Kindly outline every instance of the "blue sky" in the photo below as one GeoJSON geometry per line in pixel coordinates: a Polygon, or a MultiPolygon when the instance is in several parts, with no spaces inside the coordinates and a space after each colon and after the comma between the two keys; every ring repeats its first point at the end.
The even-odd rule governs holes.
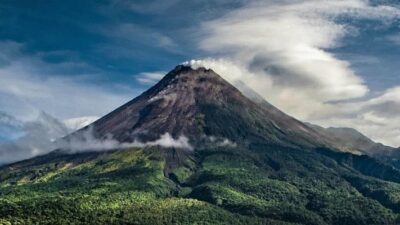
{"type": "Polygon", "coordinates": [[[237,80],[244,81],[272,103],[295,117],[326,126],[350,126],[358,129],[377,140],[392,145],[400,145],[400,129],[392,124],[400,120],[397,116],[400,99],[397,89],[400,84],[400,22],[400,6],[394,1],[339,0],[327,1],[309,1],[207,0],[162,0],[133,1],[121,0],[81,1],[75,0],[63,1],[37,0],[25,1],[5,0],[0,2],[0,110],[23,120],[32,120],[40,111],[44,111],[62,120],[85,116],[101,116],[144,91],[163,74],[181,62],[192,59],[204,59],[201,63],[213,67],[225,78],[233,83],[237,80]],[[376,132],[383,129],[390,130],[377,136],[376,132]]]}
{"type": "MultiPolygon", "coordinates": [[[[10,40],[24,44],[22,52],[27,55],[41,54],[44,61],[50,64],[55,64],[68,61],[73,63],[82,62],[88,65],[86,72],[98,72],[95,79],[99,82],[121,82],[125,84],[127,79],[131,82],[132,75],[145,71],[167,70],[188,58],[203,55],[193,48],[192,32],[202,21],[213,18],[239,4],[234,1],[223,1],[210,3],[214,1],[179,1],[173,0],[157,1],[73,1],[2,1],[0,8],[1,27],[0,36],[1,40],[10,40]]],[[[86,71],[81,68],[70,68],[68,76],[80,75],[86,71]]]]}

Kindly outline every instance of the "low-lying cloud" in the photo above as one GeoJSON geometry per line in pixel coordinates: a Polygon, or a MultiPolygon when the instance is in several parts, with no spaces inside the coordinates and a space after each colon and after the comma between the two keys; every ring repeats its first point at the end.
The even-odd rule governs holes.
{"type": "MultiPolygon", "coordinates": [[[[0,165],[3,164],[17,161],[33,157],[39,155],[47,153],[53,150],[57,147],[54,141],[68,134],[70,131],[64,124],[51,116],[41,111],[38,118],[33,121],[26,122],[18,120],[11,116],[4,113],[0,113],[0,120],[5,120],[9,122],[7,124],[9,128],[7,133],[3,133],[5,137],[3,141],[0,141],[0,165]]],[[[4,127],[4,123],[0,125],[4,127]]]]}
{"type": "Polygon", "coordinates": [[[209,141],[213,144],[219,147],[235,147],[238,145],[234,142],[233,142],[230,140],[226,138],[217,137],[213,136],[208,136],[208,141],[209,141]]]}
{"type": "Polygon", "coordinates": [[[180,148],[190,150],[194,148],[189,144],[189,139],[183,135],[175,139],[168,133],[161,135],[159,139],[152,141],[144,142],[137,140],[130,142],[120,142],[114,139],[110,136],[105,138],[99,139],[94,136],[92,128],[86,129],[77,135],[71,135],[65,138],[69,134],[79,128],[84,124],[88,122],[85,118],[81,118],[73,119],[82,122],[71,129],[64,123],[46,113],[41,112],[37,119],[27,122],[20,121],[5,113],[0,113],[0,135],[4,136],[0,141],[0,165],[14,162],[45,154],[57,149],[61,149],[68,153],[74,153],[88,151],[103,151],[136,147],[159,146],[167,148],[180,148]]]}
{"type": "Polygon", "coordinates": [[[93,130],[90,126],[89,129],[79,133],[80,134],[76,136],[72,135],[69,139],[59,140],[57,143],[57,148],[63,149],[71,153],[86,151],[103,151],[119,149],[123,149],[137,147],[159,146],[167,148],[179,148],[191,150],[194,148],[189,144],[189,139],[183,135],[175,139],[168,133],[161,135],[159,139],[152,141],[144,142],[137,140],[130,142],[120,142],[112,138],[111,136],[101,139],[96,138],[93,134],[93,130]]]}

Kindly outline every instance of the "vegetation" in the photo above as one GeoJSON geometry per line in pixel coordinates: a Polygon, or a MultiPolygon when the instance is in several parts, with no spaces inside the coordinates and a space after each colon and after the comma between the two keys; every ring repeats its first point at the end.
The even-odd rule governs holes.
{"type": "Polygon", "coordinates": [[[0,198],[0,224],[396,224],[400,206],[400,184],[393,181],[396,171],[389,177],[366,170],[363,164],[369,168],[386,165],[354,156],[350,161],[347,154],[329,152],[329,150],[306,150],[267,146],[250,148],[239,147],[223,147],[200,149],[196,151],[194,160],[188,159],[172,170],[169,175],[165,174],[166,161],[164,157],[166,151],[172,151],[172,149],[151,148],[74,154],[52,153],[52,155],[42,156],[1,169],[0,198]]]}

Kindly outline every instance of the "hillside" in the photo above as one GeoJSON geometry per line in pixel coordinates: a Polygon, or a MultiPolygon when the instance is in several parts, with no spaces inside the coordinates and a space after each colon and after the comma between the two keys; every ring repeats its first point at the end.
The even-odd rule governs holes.
{"type": "Polygon", "coordinates": [[[111,139],[119,142],[118,148],[101,151],[94,149],[83,149],[72,151],[66,148],[57,150],[49,154],[9,165],[0,168],[0,224],[316,224],[398,224],[400,209],[400,171],[388,164],[365,155],[356,155],[340,151],[327,135],[287,115],[266,102],[254,102],[211,70],[200,68],[195,70],[189,67],[179,66],[164,77],[160,82],[141,95],[85,128],[69,136],[66,140],[86,139],[89,131],[99,140],[111,139]],[[163,134],[170,134],[174,141],[185,136],[191,147],[167,145],[159,140],[163,134]]]}

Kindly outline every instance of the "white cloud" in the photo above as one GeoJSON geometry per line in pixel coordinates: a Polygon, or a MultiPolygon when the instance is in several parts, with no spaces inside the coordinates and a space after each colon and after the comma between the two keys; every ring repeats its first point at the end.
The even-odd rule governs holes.
{"type": "Polygon", "coordinates": [[[0,107],[5,111],[19,118],[30,120],[34,119],[38,114],[42,110],[63,119],[92,115],[101,116],[127,101],[138,93],[129,89],[124,89],[118,88],[118,92],[113,91],[91,84],[90,77],[94,77],[93,74],[81,74],[78,76],[70,76],[62,74],[66,68],[74,67],[73,63],[51,65],[45,62],[39,57],[35,55],[31,56],[24,56],[21,52],[24,45],[14,42],[1,42],[0,47],[4,50],[0,55],[4,62],[0,69],[0,107]]]}
{"type": "MultiPolygon", "coordinates": [[[[167,148],[178,148],[192,150],[193,148],[190,144],[188,138],[183,135],[175,139],[168,133],[161,135],[160,138],[153,141],[143,142],[136,140],[132,142],[120,142],[114,139],[110,136],[103,139],[94,138],[92,127],[75,135],[71,135],[68,139],[63,138],[72,131],[62,122],[42,111],[35,120],[27,122],[20,121],[4,113],[0,113],[0,126],[6,124],[10,127],[18,131],[19,135],[10,140],[0,141],[0,165],[14,162],[45,154],[57,149],[62,149],[69,153],[88,151],[103,151],[136,147],[159,146],[167,148]]],[[[84,119],[93,119],[91,118],[77,118],[72,121],[84,121],[84,119]]],[[[224,140],[221,145],[229,145],[233,143],[224,140]]]]}
{"type": "Polygon", "coordinates": [[[400,87],[396,87],[387,90],[383,93],[375,97],[369,99],[350,102],[338,103],[333,103],[328,105],[330,112],[321,117],[314,120],[312,122],[325,126],[346,127],[352,127],[358,130],[374,140],[391,146],[400,147],[400,87]]]}
{"type": "Polygon", "coordinates": [[[8,140],[0,143],[0,164],[9,163],[33,157],[38,155],[47,153],[57,148],[56,144],[53,141],[68,134],[69,130],[64,125],[64,124],[51,116],[43,112],[42,111],[35,120],[27,122],[20,121],[8,115],[3,113],[0,118],[7,118],[8,121],[12,120],[13,121],[11,125],[17,129],[20,134],[12,140],[8,140]]]}
{"type": "MultiPolygon", "coordinates": [[[[369,92],[369,88],[364,82],[361,76],[351,69],[349,62],[337,58],[329,49],[340,46],[344,37],[351,35],[357,35],[357,27],[344,21],[363,19],[380,21],[385,24],[389,24],[400,18],[400,9],[392,6],[378,5],[373,5],[363,0],[350,0],[346,1],[336,0],[327,1],[312,0],[308,1],[252,1],[247,5],[231,12],[220,18],[203,23],[200,32],[199,48],[217,56],[199,61],[191,61],[192,65],[205,65],[212,68],[230,82],[241,81],[256,91],[274,105],[286,112],[300,119],[325,125],[334,126],[340,125],[354,127],[375,139],[387,144],[400,145],[400,140],[394,137],[396,128],[380,125],[380,129],[391,129],[385,135],[376,133],[377,129],[369,125],[367,119],[374,115],[381,119],[387,117],[374,111],[368,113],[367,106],[360,112],[359,106],[368,104],[370,111],[373,103],[357,100],[361,97],[365,98],[369,92]],[[336,102],[346,102],[350,100],[354,103],[345,104],[336,102]]],[[[387,93],[380,98],[370,101],[381,101],[387,93]]]]}
{"type": "Polygon", "coordinates": [[[94,137],[92,127],[88,127],[90,128],[82,132],[77,135],[73,135],[67,140],[59,140],[57,143],[57,148],[63,149],[67,151],[72,153],[86,151],[103,151],[136,147],[159,146],[167,148],[178,148],[192,150],[193,148],[190,144],[188,138],[183,135],[175,139],[168,133],[161,135],[159,139],[152,141],[146,142],[142,142],[138,140],[131,142],[120,142],[116,140],[111,137],[107,137],[103,139],[99,139],[94,137]]]}
{"type": "Polygon", "coordinates": [[[73,131],[80,129],[91,124],[100,118],[97,116],[86,116],[84,117],[72,118],[64,120],[63,122],[67,128],[73,131]]]}
{"type": "MultiPolygon", "coordinates": [[[[139,147],[140,145],[147,146],[159,146],[173,148],[179,148],[188,149],[192,150],[193,149],[189,142],[189,140],[188,138],[184,136],[180,136],[178,139],[174,139],[169,133],[164,133],[166,134],[161,135],[160,139],[154,141],[142,143],[143,144],[139,143],[139,147]]],[[[133,143],[133,145],[136,145],[138,143],[133,143]]]]}
{"type": "Polygon", "coordinates": [[[237,145],[236,143],[226,138],[222,138],[213,136],[208,136],[207,135],[206,140],[210,142],[214,145],[220,147],[236,147],[237,145]]]}
{"type": "Polygon", "coordinates": [[[164,77],[167,72],[163,71],[157,71],[155,72],[143,72],[138,75],[135,77],[137,81],[138,81],[142,84],[147,85],[151,85],[156,83],[164,77]]]}

